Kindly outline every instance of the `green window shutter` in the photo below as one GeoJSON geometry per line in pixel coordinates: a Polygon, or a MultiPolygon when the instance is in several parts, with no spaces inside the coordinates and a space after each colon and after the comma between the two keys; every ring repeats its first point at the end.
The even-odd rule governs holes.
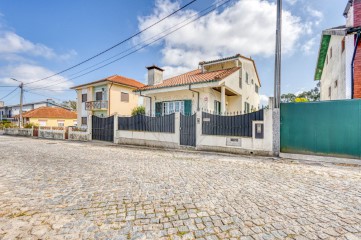
{"type": "Polygon", "coordinates": [[[190,100],[185,100],[184,103],[184,114],[187,115],[191,115],[192,113],[192,101],[190,100]]]}
{"type": "Polygon", "coordinates": [[[162,106],[163,106],[162,102],[156,102],[155,105],[155,115],[158,116],[162,116],[162,106]]]}

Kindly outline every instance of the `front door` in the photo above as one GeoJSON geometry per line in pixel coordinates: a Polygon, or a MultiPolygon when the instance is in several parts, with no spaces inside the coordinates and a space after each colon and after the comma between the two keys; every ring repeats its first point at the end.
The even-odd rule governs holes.
{"type": "Polygon", "coordinates": [[[191,146],[195,147],[196,145],[196,114],[190,115],[186,115],[180,114],[180,145],[187,146],[191,146]]]}

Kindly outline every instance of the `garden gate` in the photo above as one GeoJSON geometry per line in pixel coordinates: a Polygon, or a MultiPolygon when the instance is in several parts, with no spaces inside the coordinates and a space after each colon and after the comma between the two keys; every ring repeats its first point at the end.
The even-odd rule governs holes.
{"type": "Polygon", "coordinates": [[[196,145],[196,114],[190,115],[186,115],[180,114],[180,145],[187,146],[191,146],[195,147],[196,145]]]}
{"type": "Polygon", "coordinates": [[[114,139],[114,116],[103,118],[95,116],[92,116],[92,139],[95,140],[108,141],[112,142],[114,139]]]}
{"type": "Polygon", "coordinates": [[[361,158],[361,100],[339,100],[337,101],[326,101],[306,103],[287,103],[281,104],[281,152],[288,153],[314,154],[344,157],[361,158]]]}

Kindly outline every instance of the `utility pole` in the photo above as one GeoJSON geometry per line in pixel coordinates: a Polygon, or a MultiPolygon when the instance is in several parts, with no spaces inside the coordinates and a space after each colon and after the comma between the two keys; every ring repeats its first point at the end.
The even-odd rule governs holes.
{"type": "Polygon", "coordinates": [[[280,115],[281,90],[281,50],[282,28],[282,0],[277,0],[277,12],[276,35],[275,61],[274,84],[274,97],[272,115],[273,122],[272,126],[273,134],[273,142],[272,147],[274,156],[279,157],[280,153],[280,132],[281,128],[280,115]]]}
{"type": "Polygon", "coordinates": [[[280,108],[281,96],[281,55],[282,25],[282,0],[277,0],[277,17],[276,36],[276,40],[275,61],[275,66],[274,87],[274,108],[278,109],[280,108]]]}
{"type": "Polygon", "coordinates": [[[20,83],[19,87],[21,91],[20,96],[20,101],[19,116],[19,127],[21,128],[23,125],[23,82],[13,78],[10,78],[15,81],[20,82],[20,83]]]}

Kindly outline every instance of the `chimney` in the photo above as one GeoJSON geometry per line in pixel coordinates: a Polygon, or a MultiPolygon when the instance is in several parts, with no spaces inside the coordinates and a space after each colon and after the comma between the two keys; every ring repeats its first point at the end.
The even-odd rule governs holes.
{"type": "Polygon", "coordinates": [[[148,69],[148,85],[152,86],[155,85],[161,84],[163,81],[163,74],[164,70],[159,67],[155,65],[149,67],[145,67],[148,69]]]}

